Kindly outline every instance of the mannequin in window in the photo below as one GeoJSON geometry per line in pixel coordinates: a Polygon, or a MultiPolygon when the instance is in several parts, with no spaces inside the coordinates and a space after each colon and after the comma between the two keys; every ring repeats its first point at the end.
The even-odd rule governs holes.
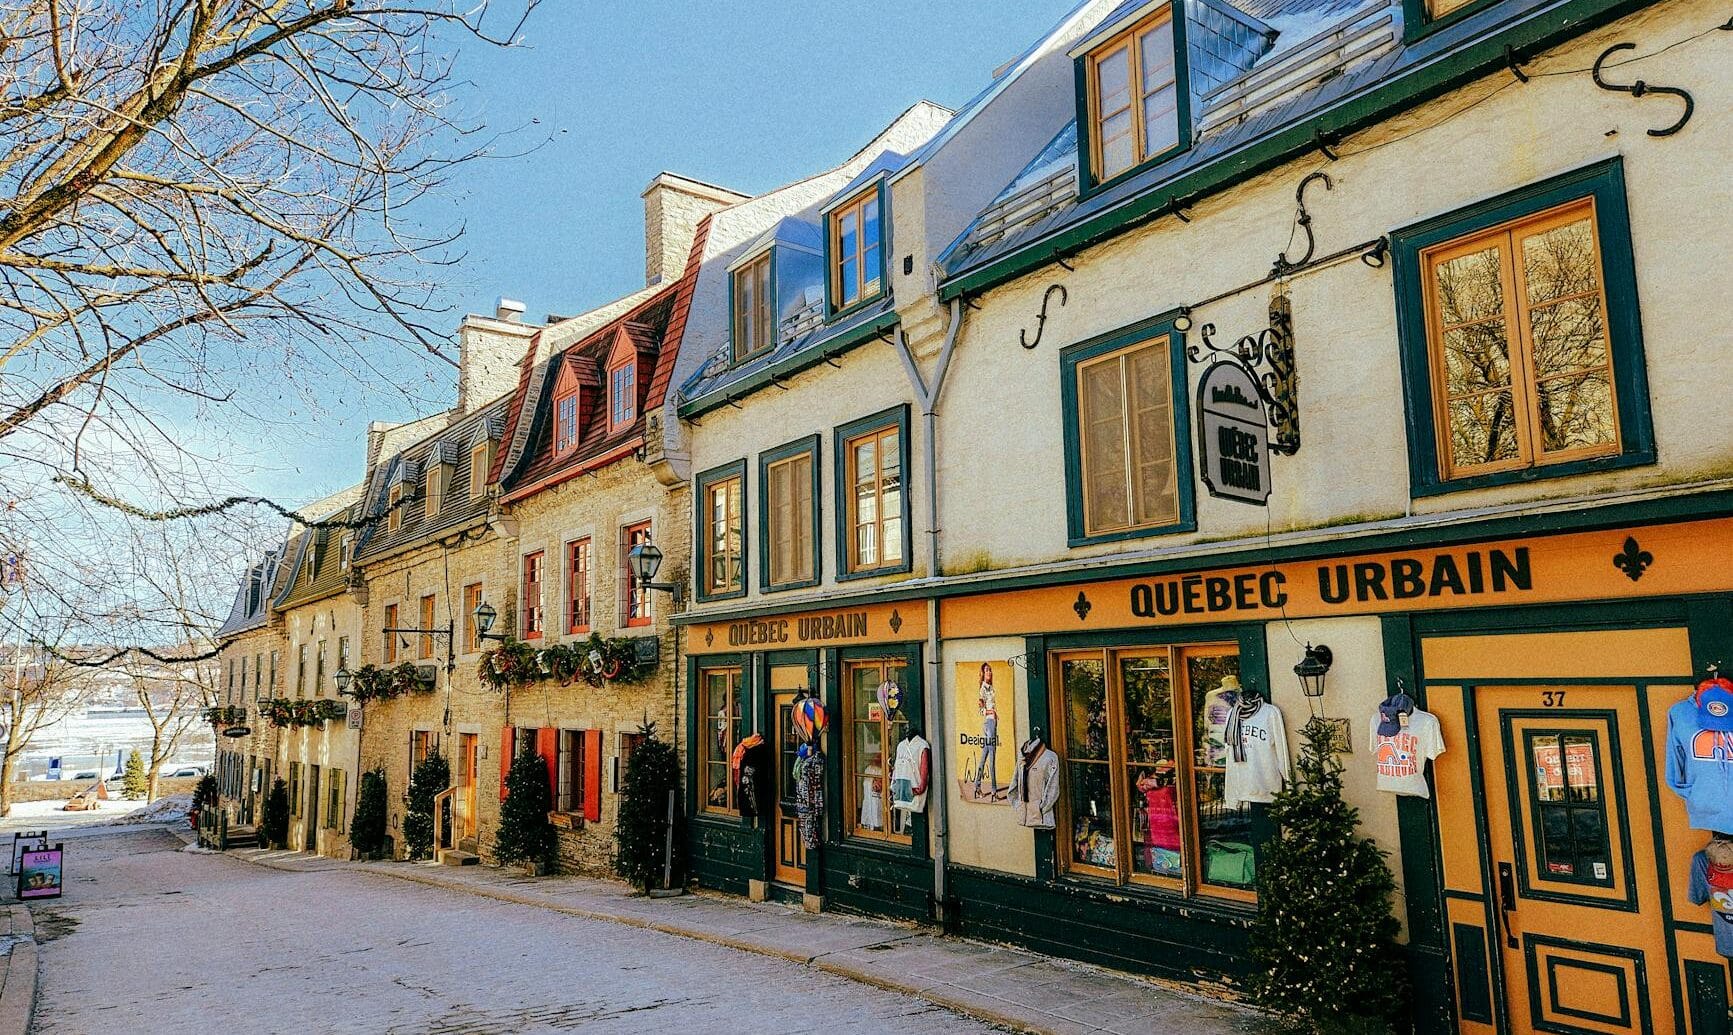
{"type": "Polygon", "coordinates": [[[1142,794],[1146,823],[1145,841],[1141,847],[1143,868],[1146,872],[1176,875],[1180,872],[1180,832],[1174,762],[1166,760],[1139,774],[1135,787],[1142,794]]]}
{"type": "Polygon", "coordinates": [[[882,830],[884,823],[884,811],[882,799],[884,782],[880,755],[874,753],[864,770],[859,823],[861,828],[869,830],[882,830]]]}

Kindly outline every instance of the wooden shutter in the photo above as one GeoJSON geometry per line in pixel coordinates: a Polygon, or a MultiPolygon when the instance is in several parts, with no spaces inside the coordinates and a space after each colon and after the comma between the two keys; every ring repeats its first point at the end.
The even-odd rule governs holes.
{"type": "Polygon", "coordinates": [[[507,726],[502,729],[500,760],[500,778],[499,797],[502,802],[507,798],[507,778],[515,756],[515,727],[507,726]]]}
{"type": "Polygon", "coordinates": [[[536,748],[545,765],[549,781],[550,799],[558,794],[558,730],[554,728],[541,728],[536,730],[536,748]]]}
{"type": "Polygon", "coordinates": [[[1127,463],[1124,421],[1124,396],[1120,364],[1114,359],[1088,365],[1079,371],[1079,389],[1082,430],[1083,473],[1087,531],[1094,532],[1123,527],[1128,524],[1127,463]]]}
{"type": "Polygon", "coordinates": [[[603,751],[601,730],[585,730],[584,735],[583,815],[586,821],[597,822],[601,820],[601,767],[603,751]]]}

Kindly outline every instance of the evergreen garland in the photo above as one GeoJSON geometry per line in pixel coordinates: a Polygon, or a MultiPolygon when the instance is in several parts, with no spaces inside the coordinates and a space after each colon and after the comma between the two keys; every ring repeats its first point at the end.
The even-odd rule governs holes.
{"type": "MultiPolygon", "coordinates": [[[[656,737],[654,723],[646,723],[638,732],[645,738],[634,751],[626,766],[615,834],[617,848],[615,867],[617,873],[641,891],[661,885],[667,841],[669,793],[679,789],[680,769],[675,749],[656,737]]],[[[684,846],[681,809],[675,809],[673,887],[683,884],[684,846]]]]}
{"type": "Polygon", "coordinates": [[[290,821],[288,788],[283,778],[277,778],[274,782],[264,804],[261,817],[260,835],[266,847],[286,848],[290,821]]]}
{"type": "Polygon", "coordinates": [[[403,831],[408,858],[412,860],[424,858],[431,853],[435,828],[434,808],[436,796],[447,788],[450,782],[450,766],[441,754],[433,753],[423,760],[413,772],[409,789],[407,810],[403,822],[403,831]]]}
{"type": "Polygon", "coordinates": [[[387,793],[386,776],[382,767],[362,774],[350,834],[351,845],[361,858],[377,858],[385,846],[387,817],[387,793]]]}
{"type": "Polygon", "coordinates": [[[514,757],[506,778],[506,797],[501,806],[500,824],[495,841],[495,854],[501,863],[525,862],[551,864],[556,844],[556,833],[548,818],[552,805],[546,762],[527,739],[523,749],[514,757]]]}
{"type": "Polygon", "coordinates": [[[1357,834],[1358,814],[1342,797],[1342,765],[1332,752],[1333,730],[1324,723],[1311,722],[1302,729],[1304,744],[1295,779],[1276,795],[1268,815],[1277,832],[1265,843],[1258,865],[1259,915],[1251,933],[1252,993],[1258,1001],[1304,1031],[1328,1033],[1386,1032],[1407,1003],[1405,969],[1395,941],[1399,926],[1390,909],[1395,884],[1381,848],[1357,834]]]}
{"type": "Polygon", "coordinates": [[[123,774],[123,796],[130,801],[145,797],[148,792],[148,780],[144,761],[138,749],[134,748],[127,757],[123,774]]]}

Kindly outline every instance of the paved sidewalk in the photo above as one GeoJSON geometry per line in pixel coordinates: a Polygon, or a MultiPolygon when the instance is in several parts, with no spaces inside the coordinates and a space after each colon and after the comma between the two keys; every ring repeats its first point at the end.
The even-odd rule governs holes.
{"type": "Polygon", "coordinates": [[[21,904],[0,905],[0,972],[0,1035],[24,1035],[28,1032],[34,1011],[38,970],[37,946],[32,916],[28,908],[21,904]]]}
{"type": "Polygon", "coordinates": [[[934,933],[929,927],[832,914],[807,914],[796,907],[705,893],[661,900],[637,896],[623,883],[579,877],[528,878],[512,871],[476,866],[459,868],[407,863],[351,863],[296,853],[253,849],[227,853],[267,866],[296,871],[347,869],[687,937],[786,960],[879,987],[915,996],[1010,1030],[1061,1035],[1217,1035],[1268,1030],[1268,1019],[1242,1007],[1209,999],[1185,989],[1023,951],[934,933]]]}

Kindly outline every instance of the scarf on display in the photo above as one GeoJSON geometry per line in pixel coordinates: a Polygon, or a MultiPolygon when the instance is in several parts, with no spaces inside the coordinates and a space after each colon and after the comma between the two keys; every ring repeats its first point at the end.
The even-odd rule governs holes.
{"type": "Polygon", "coordinates": [[[1021,761],[1021,773],[1020,788],[1022,799],[1026,804],[1029,800],[1030,772],[1032,764],[1041,754],[1045,747],[1042,741],[1038,737],[1031,739],[1023,744],[1019,750],[1021,761]]]}
{"type": "Polygon", "coordinates": [[[1242,723],[1256,715],[1265,702],[1258,691],[1249,689],[1240,692],[1236,705],[1229,714],[1224,738],[1232,753],[1234,762],[1244,762],[1246,758],[1244,742],[1241,730],[1242,723]]]}

